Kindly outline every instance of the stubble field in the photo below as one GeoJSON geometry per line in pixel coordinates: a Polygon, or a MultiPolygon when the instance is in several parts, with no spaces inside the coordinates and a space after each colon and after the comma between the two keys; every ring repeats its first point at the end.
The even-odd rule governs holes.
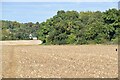
{"type": "Polygon", "coordinates": [[[119,47],[116,45],[59,45],[35,45],[3,45],[2,48],[2,76],[5,78],[30,78],[28,77],[33,78],[117,78],[118,76],[118,51],[115,50],[119,47]]]}

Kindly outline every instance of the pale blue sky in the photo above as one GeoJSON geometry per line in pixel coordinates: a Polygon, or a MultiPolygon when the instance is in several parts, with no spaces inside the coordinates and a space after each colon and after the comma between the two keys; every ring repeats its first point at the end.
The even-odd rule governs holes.
{"type": "Polygon", "coordinates": [[[0,0],[3,2],[118,2],[120,0],[0,0]]]}
{"type": "Polygon", "coordinates": [[[2,20],[8,20],[21,22],[25,23],[26,22],[38,22],[36,21],[40,22],[45,21],[45,20],[50,18],[54,16],[55,14],[56,16],[57,11],[60,10],[66,10],[64,11],[70,10],[74,10],[79,12],[82,11],[95,11],[100,10],[98,11],[103,11],[107,10],[111,8],[118,8],[118,3],[116,2],[3,2],[2,5],[2,20]]]}

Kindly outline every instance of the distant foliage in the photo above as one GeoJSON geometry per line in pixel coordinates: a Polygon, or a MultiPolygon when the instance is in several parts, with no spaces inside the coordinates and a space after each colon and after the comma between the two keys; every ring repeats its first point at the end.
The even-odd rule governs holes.
{"type": "Polygon", "coordinates": [[[36,36],[41,40],[42,40],[44,44],[55,44],[53,45],[60,44],[58,45],[65,44],[117,44],[120,36],[120,10],[112,9],[110,9],[104,12],[97,11],[95,12],[89,12],[91,11],[85,12],[69,11],[65,11],[63,10],[57,12],[57,15],[56,15],[51,18],[46,20],[46,22],[43,22],[39,24],[38,21],[36,24],[30,23],[22,23],[7,21],[2,21],[2,29],[1,29],[3,33],[2,38],[2,40],[10,40],[29,39],[29,34],[31,33],[36,36]]]}
{"type": "Polygon", "coordinates": [[[37,36],[37,32],[35,31],[37,31],[39,27],[39,23],[38,22],[35,24],[31,23],[33,22],[26,23],[22,24],[24,23],[19,23],[15,21],[6,21],[2,20],[1,23],[2,21],[2,27],[0,27],[2,31],[2,40],[28,40],[29,38],[29,34],[32,34],[33,36],[37,36]]]}

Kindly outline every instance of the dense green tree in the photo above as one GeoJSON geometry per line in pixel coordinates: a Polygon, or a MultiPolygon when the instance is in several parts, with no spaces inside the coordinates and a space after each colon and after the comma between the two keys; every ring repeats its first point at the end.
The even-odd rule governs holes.
{"type": "Polygon", "coordinates": [[[39,37],[37,38],[43,41],[43,44],[64,44],[117,44],[120,36],[120,10],[114,9],[110,9],[103,12],[98,11],[94,12],[88,11],[84,12],[70,11],[66,11],[62,10],[58,11],[56,15],[51,18],[46,20],[45,22],[39,23],[40,22],[32,23],[33,22],[25,23],[21,23],[14,21],[3,21],[5,20],[0,21],[1,23],[2,21],[2,27],[0,27],[1,32],[2,30],[2,36],[1,34],[2,40],[20,40],[29,39],[29,34],[31,34],[34,36],[39,37]]]}

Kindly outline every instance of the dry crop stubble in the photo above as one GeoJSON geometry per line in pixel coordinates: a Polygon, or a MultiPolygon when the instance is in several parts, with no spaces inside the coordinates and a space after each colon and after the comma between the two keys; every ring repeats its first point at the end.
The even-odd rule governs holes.
{"type": "Polygon", "coordinates": [[[41,78],[39,77],[46,78],[56,78],[54,77],[60,78],[58,77],[67,78],[103,78],[101,77],[108,78],[116,78],[118,75],[118,52],[114,49],[118,48],[117,45],[59,45],[51,45],[47,46],[41,45],[35,46],[37,45],[29,46],[23,46],[25,45],[19,46],[9,46],[11,45],[7,46],[8,45],[4,46],[3,47],[3,77],[17,77],[24,78],[28,77],[35,78],[41,78]]]}

